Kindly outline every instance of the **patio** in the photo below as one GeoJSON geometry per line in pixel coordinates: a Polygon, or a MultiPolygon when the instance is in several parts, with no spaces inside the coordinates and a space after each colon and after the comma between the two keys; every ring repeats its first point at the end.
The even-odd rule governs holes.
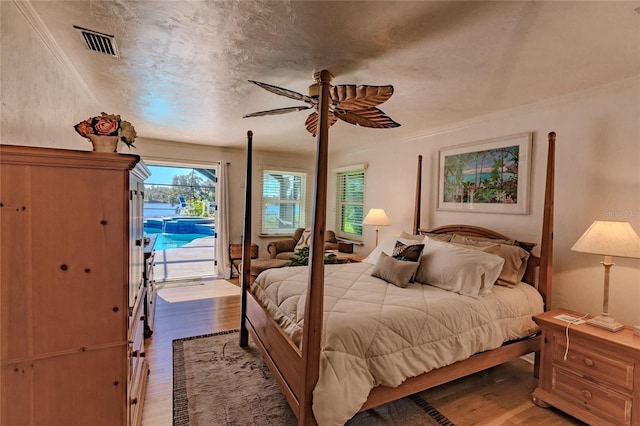
{"type": "Polygon", "coordinates": [[[215,237],[208,237],[198,238],[181,247],[162,250],[156,250],[154,261],[154,279],[159,286],[177,281],[189,280],[217,276],[217,268],[215,264],[215,237]]]}

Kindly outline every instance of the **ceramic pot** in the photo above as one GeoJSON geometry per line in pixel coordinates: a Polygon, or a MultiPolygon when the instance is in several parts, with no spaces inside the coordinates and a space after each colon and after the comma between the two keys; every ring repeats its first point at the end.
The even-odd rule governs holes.
{"type": "Polygon", "coordinates": [[[91,134],[87,136],[93,144],[93,151],[98,152],[117,152],[117,148],[119,139],[119,136],[115,136],[99,135],[91,134]]]}

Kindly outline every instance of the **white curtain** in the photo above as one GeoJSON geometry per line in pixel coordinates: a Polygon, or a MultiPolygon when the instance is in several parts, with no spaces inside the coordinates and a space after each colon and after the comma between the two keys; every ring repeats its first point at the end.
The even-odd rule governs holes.
{"type": "Polygon", "coordinates": [[[218,276],[222,276],[226,279],[231,278],[232,270],[229,255],[229,218],[228,175],[228,165],[225,161],[221,161],[218,168],[217,197],[217,211],[215,225],[217,236],[216,247],[215,245],[218,274],[218,276]]]}

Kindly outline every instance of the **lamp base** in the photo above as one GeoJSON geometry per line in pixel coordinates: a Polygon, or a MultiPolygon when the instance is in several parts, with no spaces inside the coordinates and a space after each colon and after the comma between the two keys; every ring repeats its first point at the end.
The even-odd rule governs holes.
{"type": "Polygon", "coordinates": [[[608,316],[599,315],[586,321],[587,324],[601,328],[605,329],[611,332],[615,332],[619,331],[624,328],[624,325],[620,323],[614,319],[608,316]]]}

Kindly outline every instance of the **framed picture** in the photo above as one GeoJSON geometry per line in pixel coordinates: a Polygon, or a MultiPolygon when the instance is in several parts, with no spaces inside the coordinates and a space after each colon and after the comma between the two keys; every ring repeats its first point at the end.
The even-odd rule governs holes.
{"type": "Polygon", "coordinates": [[[523,133],[514,135],[445,148],[439,150],[439,165],[438,210],[519,214],[529,214],[529,177],[530,173],[532,133],[523,133]]]}

